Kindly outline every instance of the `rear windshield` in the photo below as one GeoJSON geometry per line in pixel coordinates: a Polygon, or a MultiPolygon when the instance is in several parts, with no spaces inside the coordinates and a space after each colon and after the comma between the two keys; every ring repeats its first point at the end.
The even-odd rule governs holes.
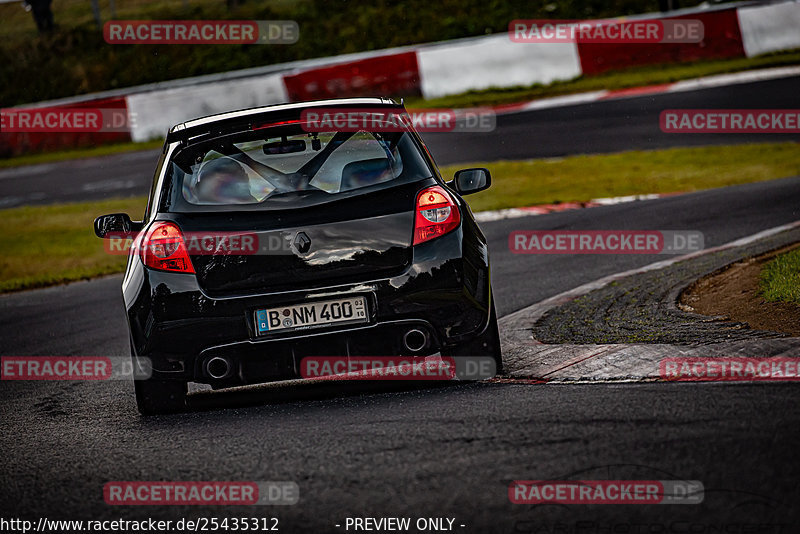
{"type": "Polygon", "coordinates": [[[408,132],[328,131],[306,132],[297,124],[263,129],[221,137],[193,144],[175,153],[169,165],[162,205],[164,211],[175,212],[280,209],[303,207],[332,201],[432,177],[432,171],[408,132]]]}

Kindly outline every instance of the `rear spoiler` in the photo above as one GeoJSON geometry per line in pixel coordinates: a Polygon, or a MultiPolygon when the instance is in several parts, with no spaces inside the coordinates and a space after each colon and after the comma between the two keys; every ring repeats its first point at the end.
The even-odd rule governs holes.
{"type": "Polygon", "coordinates": [[[357,99],[318,101],[311,103],[273,106],[235,111],[206,117],[190,121],[174,126],[169,132],[166,138],[166,145],[176,142],[190,143],[194,140],[212,138],[232,133],[251,130],[266,123],[278,123],[299,120],[303,111],[316,107],[335,108],[374,108],[384,110],[405,110],[404,105],[388,98],[371,98],[369,99],[357,99]]]}

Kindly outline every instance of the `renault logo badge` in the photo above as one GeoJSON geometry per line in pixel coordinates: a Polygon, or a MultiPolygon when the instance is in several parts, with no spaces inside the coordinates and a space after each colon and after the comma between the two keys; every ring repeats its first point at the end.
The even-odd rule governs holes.
{"type": "Polygon", "coordinates": [[[305,253],[309,251],[310,247],[311,241],[305,232],[299,232],[296,236],[294,240],[294,245],[297,250],[301,253],[305,253]]]}

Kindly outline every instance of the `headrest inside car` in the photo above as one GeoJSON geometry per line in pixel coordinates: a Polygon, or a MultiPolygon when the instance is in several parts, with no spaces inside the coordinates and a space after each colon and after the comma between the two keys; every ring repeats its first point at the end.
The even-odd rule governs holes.
{"type": "Polygon", "coordinates": [[[393,178],[390,162],[387,158],[376,158],[352,162],[345,165],[342,172],[342,180],[339,190],[344,191],[361,188],[380,183],[393,178]]]}

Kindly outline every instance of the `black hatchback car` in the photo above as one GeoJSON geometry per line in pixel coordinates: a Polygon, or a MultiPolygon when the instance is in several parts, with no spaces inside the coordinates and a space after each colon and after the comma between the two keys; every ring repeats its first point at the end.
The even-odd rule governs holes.
{"type": "Polygon", "coordinates": [[[406,122],[401,128],[343,128],[306,121],[309,110],[332,108],[409,116],[402,105],[385,98],[358,98],[271,106],[210,116],[177,125],[169,131],[157,167],[143,221],[132,221],[127,214],[104,215],[95,219],[95,233],[103,239],[122,234],[134,237],[122,286],[134,365],[152,365],[151,378],[135,381],[137,405],[142,414],[174,412],[186,408],[187,382],[204,383],[219,388],[299,377],[299,363],[304,356],[400,355],[493,356],[499,373],[502,363],[486,240],[461,196],[489,188],[491,178],[487,169],[464,169],[445,183],[420,136],[406,122]]]}

